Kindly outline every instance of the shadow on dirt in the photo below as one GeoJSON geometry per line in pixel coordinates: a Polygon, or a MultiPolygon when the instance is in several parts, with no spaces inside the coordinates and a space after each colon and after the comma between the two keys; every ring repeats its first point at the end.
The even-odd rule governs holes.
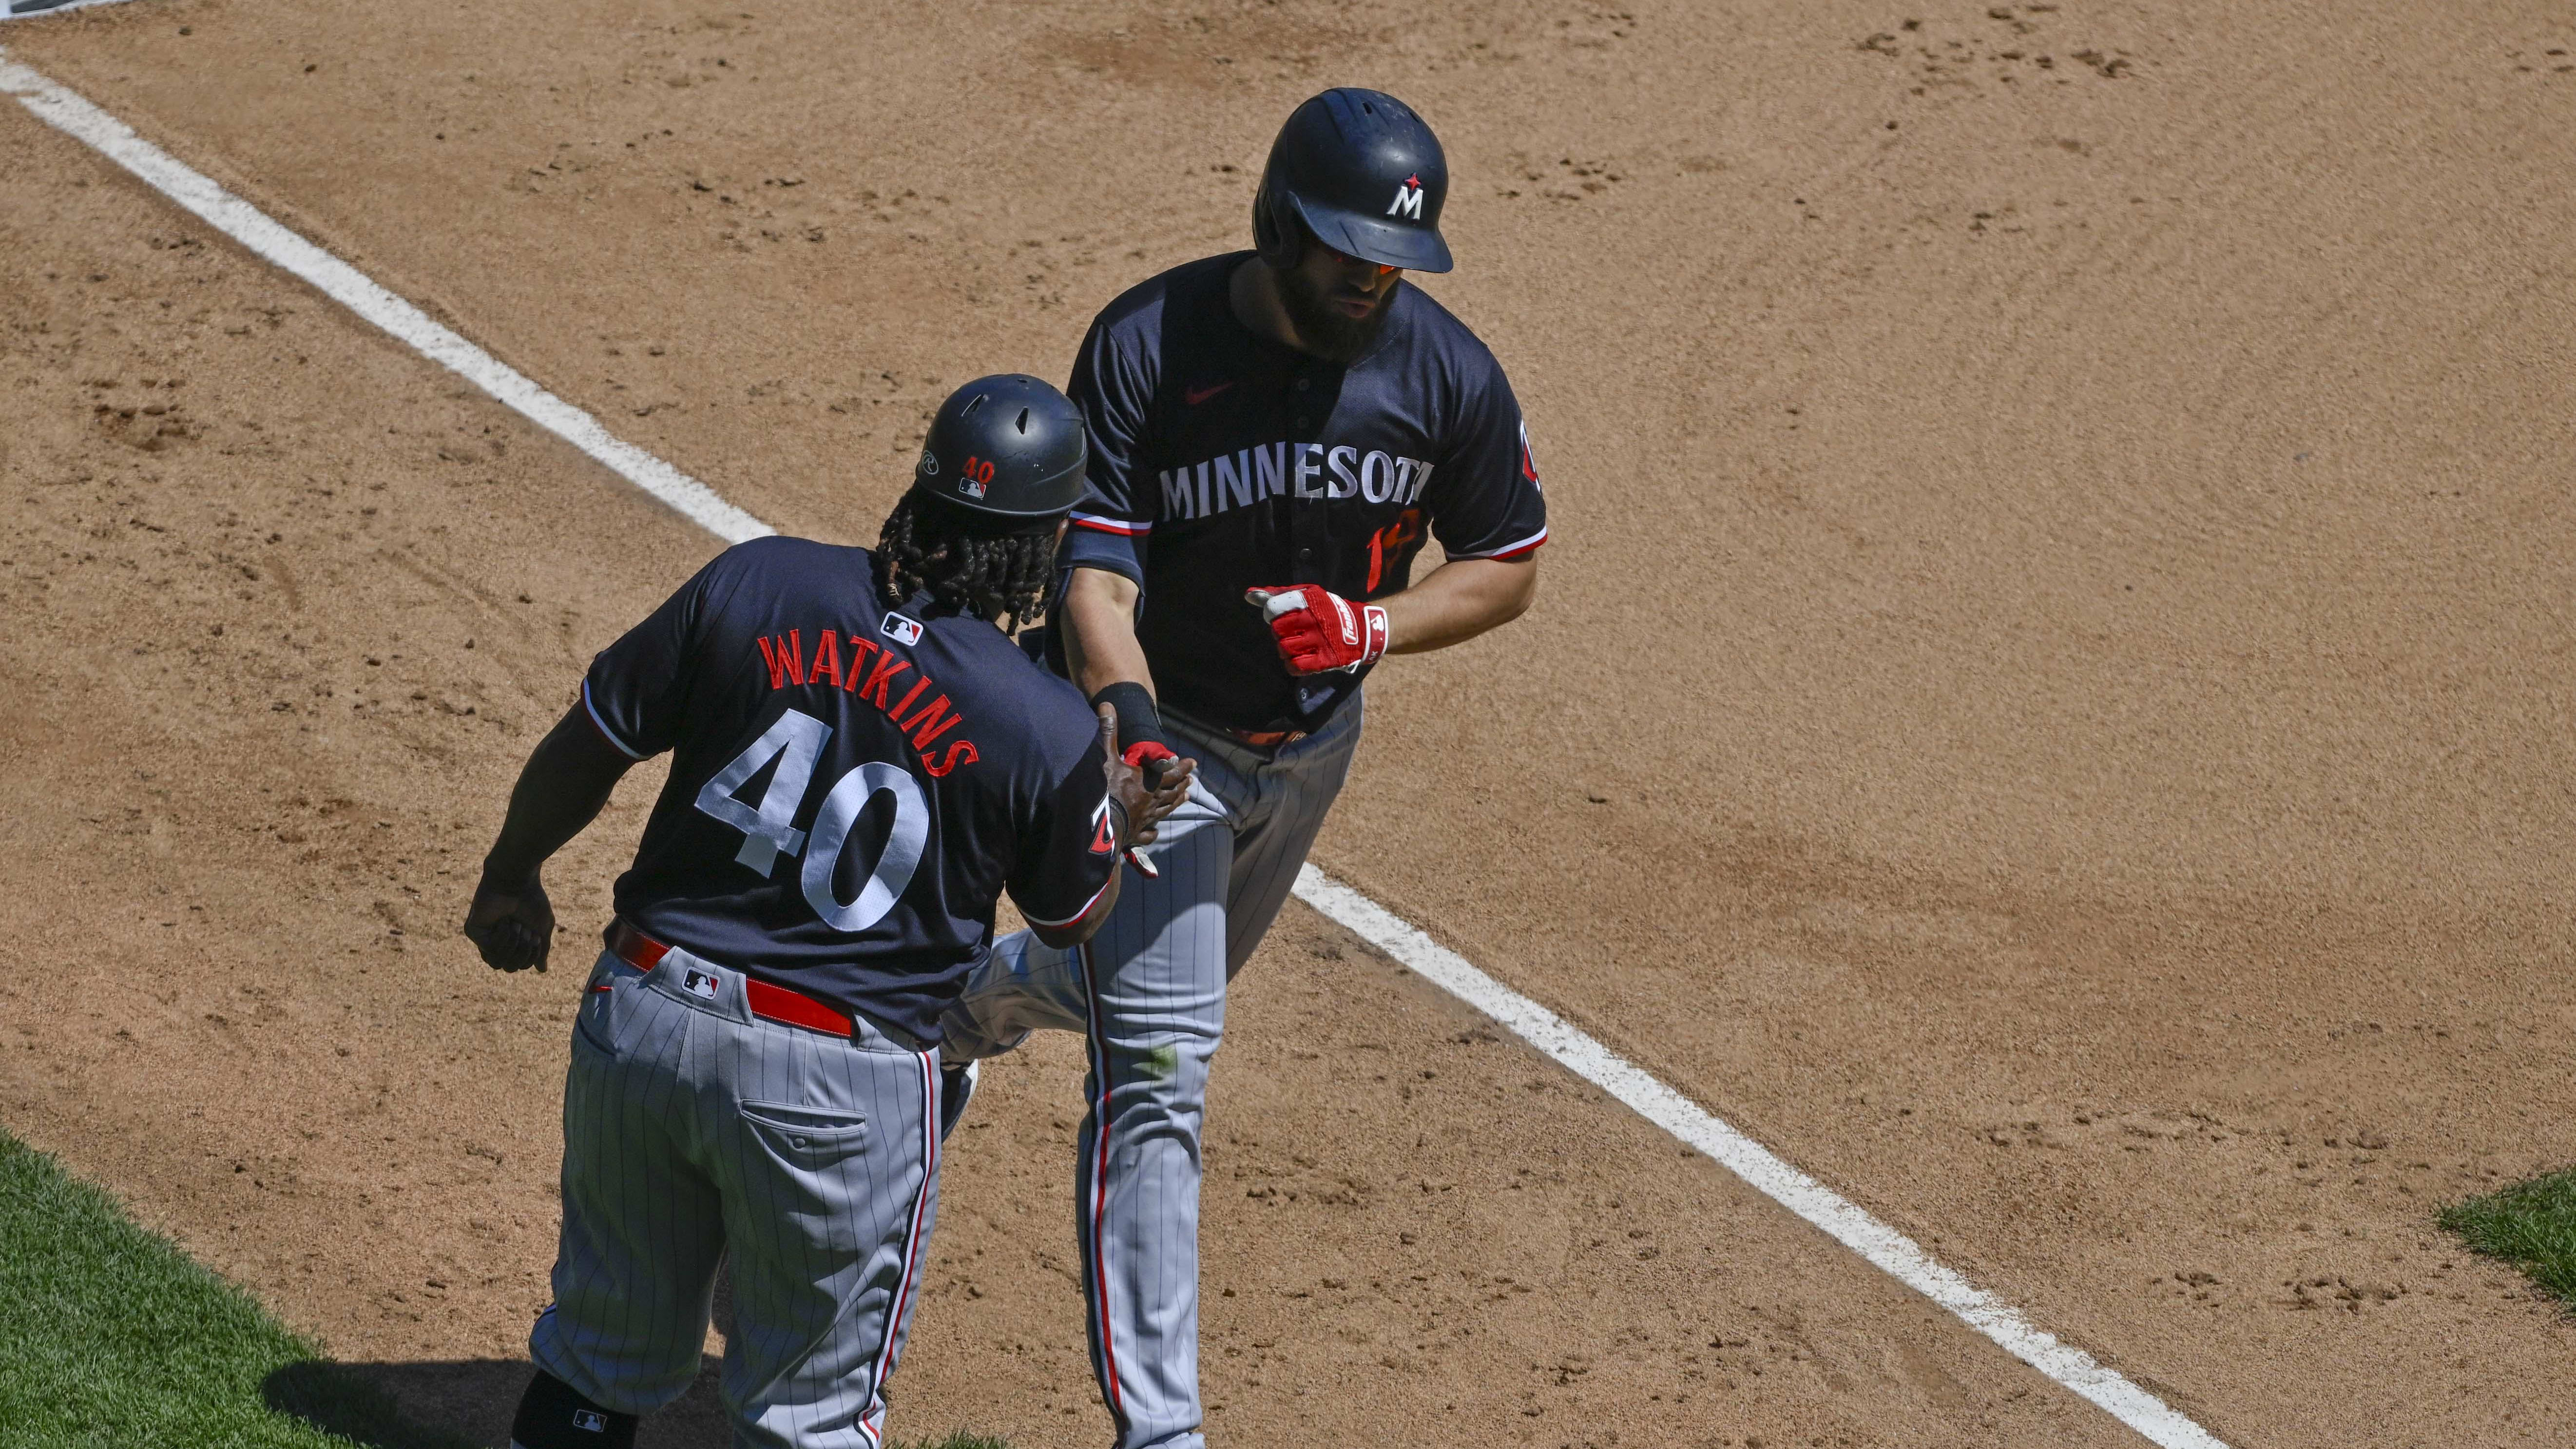
{"type": "MultiPolygon", "coordinates": [[[[270,1408],[372,1449],[500,1449],[508,1444],[509,1422],[532,1371],[522,1359],[394,1363],[299,1362],[276,1370],[262,1382],[263,1398],[270,1408]]],[[[698,1377],[680,1400],[645,1420],[638,1434],[637,1449],[722,1449],[730,1440],[716,1387],[717,1358],[704,1357],[698,1377]]]]}

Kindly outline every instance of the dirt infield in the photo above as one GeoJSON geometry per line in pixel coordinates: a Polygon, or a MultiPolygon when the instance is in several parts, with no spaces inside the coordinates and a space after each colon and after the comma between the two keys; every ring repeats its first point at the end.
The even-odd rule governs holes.
{"type": "MultiPolygon", "coordinates": [[[[2576,1158],[2576,995],[2571,323],[2576,30],[2519,6],[1454,6],[881,6],[817,16],[747,3],[494,7],[150,0],[0,28],[0,43],[780,529],[849,541],[870,534],[945,386],[1002,367],[1059,375],[1090,312],[1148,271],[1239,242],[1262,148],[1285,109],[1325,83],[1379,84],[1417,103],[1450,146],[1458,272],[1427,284],[1495,346],[1525,400],[1554,515],[1539,609],[1500,635],[1379,673],[1368,743],[1318,860],[1779,1150],[2237,1445],[2552,1444],[2576,1409],[2569,1323],[2434,1234],[2441,1201],[2576,1158]]],[[[0,105],[0,686],[7,693],[0,1117],[324,1341],[477,1433],[545,1289],[568,982],[485,973],[450,932],[511,776],[592,653],[713,551],[713,541],[27,116],[0,105]]],[[[2135,1444],[2125,1431],[1298,906],[1244,976],[1211,1107],[1207,1375],[1221,1445],[1318,1435],[1551,1445],[2135,1444]]],[[[1030,1449],[1105,1437],[1084,1369],[1065,1187],[1080,1061],[1051,1042],[997,1069],[954,1158],[935,1283],[895,1396],[898,1433],[981,1426],[1030,1449]]],[[[595,921],[657,778],[639,778],[549,875],[567,922],[595,921]]]]}

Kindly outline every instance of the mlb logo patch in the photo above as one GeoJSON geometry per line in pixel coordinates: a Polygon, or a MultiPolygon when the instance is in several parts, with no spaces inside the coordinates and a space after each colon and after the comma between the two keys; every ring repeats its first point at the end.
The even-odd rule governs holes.
{"type": "Polygon", "coordinates": [[[686,972],[683,984],[685,990],[711,1001],[717,999],[719,991],[719,980],[710,974],[693,969],[686,972]]]}
{"type": "Polygon", "coordinates": [[[597,1433],[604,1433],[607,1426],[607,1422],[604,1415],[596,1411],[584,1409],[575,1411],[572,1416],[573,1426],[577,1429],[597,1433]]]}
{"type": "Polygon", "coordinates": [[[922,636],[923,624],[898,613],[889,612],[885,617],[881,627],[882,634],[907,646],[916,645],[922,636]]]}

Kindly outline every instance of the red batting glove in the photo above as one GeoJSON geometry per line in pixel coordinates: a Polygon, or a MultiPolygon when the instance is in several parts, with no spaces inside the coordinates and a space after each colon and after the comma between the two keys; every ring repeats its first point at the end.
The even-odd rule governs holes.
{"type": "Polygon", "coordinates": [[[1148,789],[1158,788],[1164,764],[1178,758],[1175,751],[1163,744],[1153,741],[1141,741],[1127,746],[1122,753],[1123,762],[1143,772],[1148,789]]]}
{"type": "Polygon", "coordinates": [[[1389,640],[1386,610],[1375,604],[1355,604],[1319,587],[1310,585],[1255,588],[1247,591],[1246,601],[1263,609],[1284,662],[1293,674],[1310,675],[1334,671],[1355,671],[1384,654],[1389,640]]]}

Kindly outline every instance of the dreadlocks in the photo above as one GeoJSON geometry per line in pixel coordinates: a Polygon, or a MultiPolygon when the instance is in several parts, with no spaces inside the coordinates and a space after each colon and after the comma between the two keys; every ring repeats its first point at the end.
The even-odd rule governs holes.
{"type": "Polygon", "coordinates": [[[886,566],[883,588],[887,605],[898,606],[915,591],[927,589],[941,606],[991,620],[1009,634],[1034,619],[1052,579],[1056,536],[1051,520],[1040,530],[992,536],[972,531],[972,521],[953,510],[908,491],[887,517],[877,551],[886,566]]]}

